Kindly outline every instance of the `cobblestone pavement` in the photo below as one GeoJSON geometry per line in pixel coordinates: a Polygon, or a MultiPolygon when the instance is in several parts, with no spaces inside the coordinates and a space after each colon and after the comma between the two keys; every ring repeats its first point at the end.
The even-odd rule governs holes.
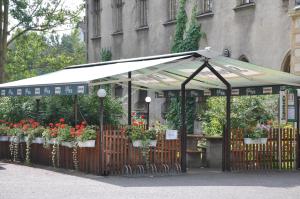
{"type": "Polygon", "coordinates": [[[242,173],[225,173],[208,170],[200,170],[179,176],[157,177],[128,178],[124,177],[105,177],[88,175],[71,171],[61,170],[57,170],[46,167],[42,167],[36,168],[5,163],[0,163],[0,199],[37,199],[95,199],[130,199],[139,198],[154,199],[158,198],[169,199],[232,199],[258,199],[262,198],[279,199],[300,199],[300,171],[288,172],[262,172],[256,173],[252,172],[242,173]]]}

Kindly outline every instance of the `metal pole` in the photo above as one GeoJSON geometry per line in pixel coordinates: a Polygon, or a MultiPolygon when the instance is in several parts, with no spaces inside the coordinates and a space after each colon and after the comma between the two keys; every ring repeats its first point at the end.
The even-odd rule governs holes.
{"type": "Polygon", "coordinates": [[[150,117],[149,119],[150,115],[149,110],[150,110],[149,105],[150,107],[150,102],[147,102],[147,129],[149,129],[149,123],[150,117]]]}
{"type": "Polygon", "coordinates": [[[99,119],[99,150],[100,154],[99,159],[99,172],[98,170],[99,175],[104,175],[104,170],[103,166],[104,168],[103,159],[104,161],[103,157],[104,153],[103,155],[103,98],[101,97],[99,98],[100,102],[99,119]]]}
{"type": "Polygon", "coordinates": [[[186,153],[187,145],[186,147],[187,141],[186,123],[186,106],[185,108],[186,102],[186,95],[185,84],[182,84],[181,87],[181,122],[181,131],[180,135],[181,139],[181,166],[182,172],[186,172],[187,171],[186,158],[186,153]]]}
{"type": "Polygon", "coordinates": [[[75,127],[77,125],[78,121],[78,96],[76,95],[74,95],[74,121],[75,127]]]}
{"type": "MultiPolygon", "coordinates": [[[[131,81],[128,81],[128,125],[131,125],[131,120],[132,104],[132,95],[131,97],[132,93],[132,85],[131,81]]],[[[131,79],[131,72],[128,72],[128,79],[131,79]]]]}
{"type": "Polygon", "coordinates": [[[226,171],[230,171],[231,169],[230,162],[231,144],[231,108],[231,88],[230,84],[229,86],[227,85],[226,103],[226,129],[225,133],[226,133],[224,137],[225,137],[225,154],[226,152],[225,158],[226,156],[225,163],[225,169],[226,171]]]}
{"type": "Polygon", "coordinates": [[[37,121],[39,121],[39,117],[40,105],[40,99],[36,99],[36,117],[37,121]]]}
{"type": "Polygon", "coordinates": [[[296,165],[297,163],[296,168],[299,169],[300,167],[300,143],[299,128],[300,128],[299,119],[300,116],[298,115],[300,114],[299,107],[299,99],[298,94],[296,94],[297,98],[296,103],[296,119],[297,123],[296,138],[296,146],[295,144],[296,152],[296,165]]]}

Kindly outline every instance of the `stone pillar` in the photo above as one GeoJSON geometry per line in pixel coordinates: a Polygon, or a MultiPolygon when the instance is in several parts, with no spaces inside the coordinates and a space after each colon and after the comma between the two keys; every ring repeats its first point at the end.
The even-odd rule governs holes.
{"type": "Polygon", "coordinates": [[[300,8],[295,7],[294,9],[289,12],[289,16],[290,16],[292,20],[291,33],[291,65],[290,72],[297,75],[300,75],[300,8]]]}

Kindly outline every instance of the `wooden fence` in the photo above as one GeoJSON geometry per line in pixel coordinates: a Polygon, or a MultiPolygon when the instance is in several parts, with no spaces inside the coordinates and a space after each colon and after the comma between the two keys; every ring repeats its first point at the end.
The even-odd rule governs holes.
{"type": "Polygon", "coordinates": [[[290,128],[275,128],[271,129],[268,135],[268,140],[266,144],[244,144],[243,133],[242,129],[232,130],[231,136],[231,170],[270,170],[279,169],[292,170],[296,168],[297,144],[297,133],[296,129],[290,128]]]}
{"type": "MultiPolygon", "coordinates": [[[[102,143],[100,146],[100,138],[99,133],[96,140],[96,146],[93,148],[78,148],[78,160],[79,170],[88,173],[98,174],[101,172],[105,174],[120,175],[123,173],[125,165],[130,165],[133,171],[140,165],[145,165],[145,159],[142,153],[142,149],[133,147],[131,141],[125,133],[118,128],[117,129],[111,128],[105,128],[102,137],[102,143]]],[[[152,148],[148,151],[149,163],[151,164],[155,164],[159,170],[165,163],[170,169],[181,163],[180,162],[180,140],[165,140],[165,136],[160,136],[157,141],[157,146],[152,148]]],[[[53,145],[48,148],[44,148],[42,144],[31,144],[31,162],[35,164],[39,164],[48,166],[52,166],[52,158],[51,154],[53,145]]],[[[56,165],[61,168],[74,169],[72,149],[64,146],[59,146],[59,150],[57,153],[56,165]]],[[[10,159],[9,142],[0,142],[0,159],[10,159]]],[[[20,143],[19,148],[19,159],[24,162],[26,145],[25,143],[20,143]]]]}

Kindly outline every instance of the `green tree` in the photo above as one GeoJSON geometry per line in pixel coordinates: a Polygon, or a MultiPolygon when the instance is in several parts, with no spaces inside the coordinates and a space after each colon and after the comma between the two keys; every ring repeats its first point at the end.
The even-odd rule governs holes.
{"type": "Polygon", "coordinates": [[[85,46],[84,42],[79,40],[79,32],[76,28],[70,35],[63,35],[61,38],[57,35],[52,35],[48,38],[43,35],[35,32],[29,32],[24,34],[18,38],[12,43],[10,47],[7,55],[6,76],[9,81],[17,80],[34,76],[50,72],[56,71],[70,65],[80,64],[84,63],[86,59],[85,56],[86,55],[85,46]]]}
{"type": "MultiPolygon", "coordinates": [[[[278,96],[243,96],[241,97],[233,97],[231,105],[231,126],[233,129],[250,127],[254,126],[258,123],[263,123],[271,119],[275,119],[275,114],[278,109],[278,96]]],[[[222,135],[224,126],[226,121],[225,114],[225,107],[226,101],[225,97],[212,97],[207,100],[207,105],[201,117],[203,120],[203,129],[206,135],[222,135]]]]}
{"type": "Polygon", "coordinates": [[[56,27],[69,23],[73,23],[79,20],[79,15],[82,9],[82,7],[74,11],[65,8],[63,0],[52,1],[44,0],[0,0],[0,82],[3,82],[5,79],[4,71],[7,58],[7,50],[10,44],[15,40],[24,34],[31,31],[37,31],[42,32],[51,30],[56,27]]]}

